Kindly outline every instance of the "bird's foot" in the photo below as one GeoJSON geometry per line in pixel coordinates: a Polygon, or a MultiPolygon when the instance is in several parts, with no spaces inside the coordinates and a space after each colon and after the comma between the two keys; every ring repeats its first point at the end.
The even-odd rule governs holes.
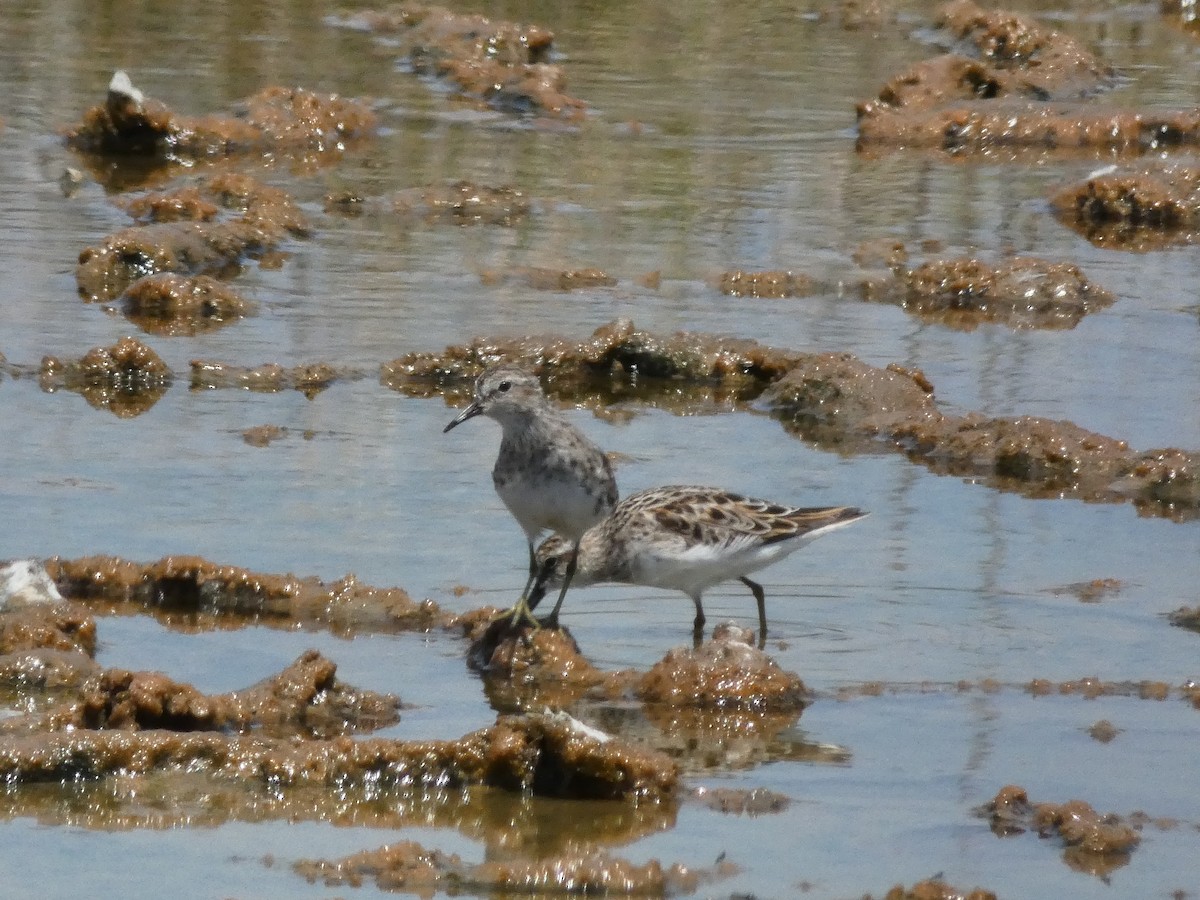
{"type": "Polygon", "coordinates": [[[534,616],[525,596],[522,596],[512,608],[500,614],[495,621],[507,620],[510,628],[515,629],[526,624],[535,630],[542,627],[542,623],[534,616]]]}

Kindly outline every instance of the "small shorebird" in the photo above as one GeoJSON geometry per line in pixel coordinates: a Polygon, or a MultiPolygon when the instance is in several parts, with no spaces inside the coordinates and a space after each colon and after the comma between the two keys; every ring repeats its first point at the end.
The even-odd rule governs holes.
{"type": "MultiPolygon", "coordinates": [[[[687,486],[667,486],[637,492],[619,503],[608,518],[588,530],[573,548],[552,535],[537,550],[539,576],[528,599],[531,610],[542,599],[548,586],[561,582],[570,567],[577,585],[612,582],[677,589],[691,597],[696,609],[694,628],[698,633],[706,622],[700,597],[705,589],[735,577],[748,587],[757,601],[761,636],[767,632],[763,587],[746,576],[785,557],[822,535],[863,518],[868,514],[854,507],[799,508],[749,498],[714,488],[687,486]]],[[[556,624],[562,597],[544,623],[556,624]]]]}
{"type": "Polygon", "coordinates": [[[444,428],[444,433],[480,414],[498,421],[504,431],[492,475],[496,492],[525,532],[529,548],[529,577],[513,611],[514,621],[520,617],[530,618],[527,598],[538,571],[534,542],[547,529],[562,537],[565,553],[558,604],[562,603],[576,568],[576,547],[585,530],[604,519],[616,506],[618,493],[612,466],[602,450],[559,414],[547,401],[537,377],[526,371],[506,364],[486,370],[475,383],[475,400],[444,428]]]}

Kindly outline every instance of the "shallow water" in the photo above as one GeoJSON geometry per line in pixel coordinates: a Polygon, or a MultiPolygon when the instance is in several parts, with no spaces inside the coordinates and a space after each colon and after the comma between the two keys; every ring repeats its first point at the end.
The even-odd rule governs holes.
{"type": "MultiPolygon", "coordinates": [[[[325,3],[98,4],[14,0],[0,18],[0,208],[7,212],[0,242],[0,350],[12,364],[70,357],[136,333],[181,374],[196,357],[245,364],[330,362],[366,373],[314,396],[188,390],[185,374],[147,414],[122,421],[70,392],[44,393],[34,378],[0,379],[0,507],[7,521],[0,558],[105,553],[145,561],[180,552],[253,569],[397,585],[454,611],[510,601],[524,579],[524,540],[489,485],[499,430],[485,419],[442,435],[454,411],[441,400],[407,399],[377,383],[380,362],[484,335],[556,331],[577,340],[620,315],[655,333],[684,328],[922,368],[946,410],[1064,418],[1137,447],[1200,447],[1200,258],[1192,247],[1138,254],[1094,248],[1050,217],[1046,197],[1108,161],[1098,158],[956,161],[907,153],[867,159],[854,153],[854,107],[908,62],[928,56],[922,8],[876,37],[799,15],[795,4],[473,4],[454,7],[551,27],[571,91],[593,107],[580,129],[536,127],[452,103],[445,92],[402,71],[368,36],[328,26],[325,3]],[[259,315],[199,337],[157,338],[77,297],[73,271],[78,252],[129,221],[94,182],[65,199],[56,180],[73,159],[55,135],[94,104],[120,66],[149,94],[188,114],[219,110],[270,83],[378,97],[383,132],[331,168],[303,174],[265,166],[261,176],[298,196],[318,229],[276,272],[251,266],[236,284],[259,304],[259,315]],[[885,237],[993,258],[1012,251],[1072,262],[1119,299],[1069,331],[949,330],[839,292],[858,244],[885,237]],[[372,195],[462,178],[517,187],[536,200],[535,213],[511,229],[325,216],[323,195],[346,188],[372,195]],[[708,283],[719,271],[801,269],[828,286],[818,296],[781,301],[726,298],[708,283]],[[619,279],[617,287],[555,294],[481,276],[516,266],[601,267],[619,279]],[[290,432],[264,449],[246,445],[240,432],[269,422],[290,432]],[[638,279],[661,271],[657,290],[638,279]]],[[[1034,697],[1021,689],[1033,678],[1182,682],[1198,676],[1196,635],[1168,625],[1164,613],[1199,602],[1200,524],[1139,517],[1131,506],[1028,499],[926,471],[893,454],[840,456],[804,444],[755,411],[685,417],[630,407],[628,417],[571,414],[605,448],[622,453],[622,492],[682,479],[810,505],[853,503],[873,514],[765,573],[772,656],[821,694],[782,745],[821,741],[850,751],[844,764],[771,760],[689,771],[690,784],[773,789],[793,801],[782,814],[738,818],[686,802],[664,829],[609,846],[623,857],[708,866],[723,851],[743,872],[703,889],[709,895],[854,897],[934,875],[1008,896],[1145,897],[1200,889],[1194,861],[1200,808],[1193,786],[1199,714],[1181,699],[1034,697]],[[972,811],[1008,782],[1024,785],[1033,800],[1085,799],[1100,811],[1176,818],[1175,829],[1148,827],[1129,864],[1103,880],[1068,868],[1056,839],[996,838],[972,811]],[[1121,591],[1092,604],[1050,589],[1098,578],[1119,578],[1121,591]],[[833,700],[836,690],[883,681],[883,695],[833,700]],[[1124,730],[1106,745],[1085,732],[1102,718],[1124,730]],[[1001,683],[997,693],[953,688],[985,678],[1001,683]]],[[[289,868],[297,857],[332,857],[407,838],[478,860],[491,851],[477,833],[445,824],[382,828],[233,820],[215,827],[110,831],[19,816],[0,823],[0,858],[10,896],[356,896],[377,891],[309,885],[289,868]]],[[[206,691],[231,691],[274,673],[315,645],[352,685],[397,693],[412,707],[386,735],[454,738],[495,718],[455,639],[442,635],[339,637],[258,629],[181,635],[142,617],[100,620],[101,664],[161,671],[206,691]]],[[[1173,107],[1196,103],[1197,45],[1148,6],[1022,5],[1085,41],[1130,76],[1105,102],[1173,107]]],[[[600,586],[572,594],[563,618],[597,666],[646,668],[689,637],[690,603],[683,595],[600,586]]],[[[754,622],[753,600],[735,582],[705,597],[710,621],[754,622]]],[[[580,814],[549,803],[547,824],[580,814]]]]}

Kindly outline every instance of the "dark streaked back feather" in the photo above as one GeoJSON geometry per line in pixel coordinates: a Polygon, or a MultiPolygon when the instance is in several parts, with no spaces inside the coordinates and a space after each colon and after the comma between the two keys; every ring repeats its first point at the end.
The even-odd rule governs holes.
{"type": "Polygon", "coordinates": [[[765,544],[800,536],[823,527],[860,518],[865,514],[854,507],[793,507],[702,487],[681,485],[653,489],[632,495],[617,507],[613,515],[629,521],[613,525],[625,528],[635,518],[644,516],[652,519],[657,527],[683,538],[689,543],[731,544],[749,539],[765,544]]]}

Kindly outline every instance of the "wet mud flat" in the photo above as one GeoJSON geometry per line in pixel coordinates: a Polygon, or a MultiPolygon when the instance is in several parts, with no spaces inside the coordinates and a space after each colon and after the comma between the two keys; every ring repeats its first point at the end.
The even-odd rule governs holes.
{"type": "MultiPolygon", "coordinates": [[[[697,804],[724,816],[773,816],[787,810],[793,800],[770,790],[703,787],[695,776],[772,757],[772,743],[797,724],[810,703],[862,700],[912,688],[874,683],[820,698],[753,644],[753,632],[730,624],[716,627],[710,639],[672,651],[646,671],[596,669],[567,632],[513,625],[490,607],[453,615],[394,589],[252,572],[195,558],[169,558],[143,565],[111,557],[10,563],[0,573],[5,592],[0,613],[0,681],[8,714],[0,723],[0,767],[6,783],[6,815],[106,829],[157,828],[238,821],[327,820],[389,829],[431,820],[504,842],[507,861],[472,862],[409,840],[335,859],[299,859],[291,864],[296,875],[327,886],[376,886],[411,893],[457,889],[688,895],[738,873],[736,853],[708,867],[689,860],[636,863],[615,850],[625,843],[673,824],[682,807],[697,804]],[[358,689],[339,680],[335,662],[311,650],[265,681],[226,694],[206,695],[161,673],[104,668],[94,658],[107,620],[144,614],[186,634],[251,627],[329,629],[344,635],[422,629],[462,646],[464,680],[470,666],[498,715],[494,725],[452,740],[409,741],[371,736],[404,717],[404,697],[358,689]],[[511,822],[493,834],[486,823],[505,795],[606,803],[597,822],[552,821],[557,839],[548,847],[511,822]],[[611,734],[564,711],[588,715],[617,703],[625,708],[620,730],[611,734]],[[68,783],[104,799],[81,818],[76,797],[38,788],[68,783]]],[[[1022,787],[1007,785],[974,812],[1001,838],[1032,832],[1061,848],[1064,862],[1073,869],[1102,877],[1128,864],[1146,829],[1169,830],[1186,824],[1141,812],[1102,814],[1083,799],[1033,803],[1022,787]]],[[[1200,706],[1195,685],[1106,684],[1094,678],[1055,686],[1042,678],[1024,686],[985,683],[918,687],[918,691],[1128,696],[1200,706]]],[[[792,749],[787,758],[818,765],[846,765],[851,755],[844,747],[816,744],[792,749]]],[[[888,897],[997,896],[981,889],[967,894],[935,879],[887,892],[888,897]]],[[[1089,730],[1094,740],[1108,743],[1121,731],[1102,721],[1089,730]]]]}
{"type": "MultiPolygon", "coordinates": [[[[889,680],[854,662],[817,688],[785,641],[760,647],[735,624],[626,668],[606,666],[590,632],[498,627],[498,606],[477,606],[472,590],[416,600],[403,588],[257,571],[191,554],[141,561],[105,556],[59,558],[51,545],[5,569],[0,614],[0,756],[6,819],[100,832],[326,824],[362,829],[353,853],[304,851],[251,865],[274,868],[284,893],[732,895],[859,894],[928,898],[1007,896],[1027,863],[1054,860],[1046,891],[1132,889],[1140,876],[1200,830],[1200,813],[1150,789],[1155,753],[1138,750],[1165,730],[1193,733],[1200,696],[1191,677],[1153,656],[1130,678],[1034,670],[1012,679],[923,680],[889,680]],[[122,619],[147,620],[173,636],[318,635],[344,641],[336,653],[308,649],[265,679],[211,694],[163,672],[101,665],[97,653],[122,619]],[[945,746],[949,704],[986,719],[994,703],[1033,721],[1023,738],[1087,760],[1108,751],[1097,776],[1048,784],[1033,752],[1005,759],[978,737],[952,805],[894,814],[891,785],[934,768],[920,752],[904,755],[897,731],[945,746]],[[358,638],[422,635],[421,652],[462,661],[445,697],[481,696],[494,720],[466,733],[406,740],[406,685],[360,688],[338,677],[358,638]],[[840,834],[857,849],[906,838],[943,827],[974,843],[969,867],[927,849],[868,882],[851,876],[845,849],[815,880],[774,881],[777,861],[799,854],[783,837],[840,834]],[[1110,800],[1127,752],[1147,799],[1110,800]],[[854,741],[808,735],[815,707],[824,729],[840,717],[854,741]],[[380,845],[375,831],[421,831],[380,845]],[[863,771],[855,787],[826,787],[863,771]]],[[[515,287],[557,310],[620,298],[635,309],[585,326],[481,328],[465,318],[456,341],[356,364],[263,340],[250,364],[242,337],[282,313],[269,276],[302,277],[347,230],[365,225],[404,234],[524,234],[577,200],[463,171],[376,193],[355,163],[395,136],[386,101],[293,85],[259,84],[227,108],[190,109],[184,90],[169,104],[143,91],[141,74],[118,72],[60,136],[72,163],[59,181],[65,201],[99,185],[112,231],[93,230],[55,270],[71,270],[75,291],[54,314],[117,322],[121,336],[80,352],[47,345],[40,358],[0,358],[0,395],[35,383],[43,398],[75,393],[107,423],[150,428],[156,411],[209,396],[232,406],[295,392],[314,409],[351,383],[375,395],[377,406],[463,405],[484,366],[506,359],[535,371],[556,403],[610,422],[663,412],[680,421],[726,413],[777,422],[777,440],[835,455],[848,464],[886,456],[965,492],[1124,513],[1130,524],[1194,530],[1200,515],[1200,446],[1135,446],[1128,434],[1095,432],[1068,418],[963,408],[912,359],[890,362],[843,346],[815,347],[793,334],[769,342],[661,322],[664,274],[581,257],[556,267],[515,253],[461,269],[496,297],[515,287]]],[[[1060,21],[959,0],[926,10],[886,2],[818,4],[802,20],[826,41],[907,42],[931,53],[845,106],[857,132],[834,152],[869,168],[912,153],[938,166],[1105,164],[1040,196],[1047,217],[1105,254],[1168,253],[1196,242],[1197,118],[1192,108],[1128,108],[1106,102],[1127,77],[1060,21]]],[[[804,310],[829,296],[857,311],[893,308],[917,329],[1014,341],[1052,333],[1074,336],[1105,315],[1136,315],[1107,268],[1056,254],[854,234],[818,263],[730,259],[693,285],[703,304],[734,303],[748,321],[765,310],[804,310]]],[[[361,39],[381,68],[421,85],[491,141],[525,129],[573,140],[591,127],[640,138],[653,124],[612,125],[575,85],[571,58],[550,28],[419,3],[334,14],[311,27],[361,39]]],[[[238,422],[227,429],[256,454],[286,453],[291,439],[323,440],[317,428],[238,422]]],[[[1176,646],[1197,631],[1196,596],[1170,597],[1170,617],[1134,610],[1139,627],[1176,646]]],[[[1061,602],[1108,612],[1129,586],[1106,572],[1046,593],[1061,602]]],[[[1175,859],[1164,869],[1176,894],[1192,890],[1175,859]]],[[[355,328],[333,293],[320,314],[355,328]]],[[[1160,8],[1188,42],[1186,8],[1160,8]]],[[[629,621],[619,635],[636,642],[643,625],[629,621]]],[[[1182,745],[1162,738],[1160,763],[1182,745]]],[[[1112,645],[1096,641],[1097,667],[1112,645]]],[[[411,535],[435,527],[414,518],[411,535]]]]}
{"type": "MultiPolygon", "coordinates": [[[[372,876],[380,885],[420,892],[471,883],[482,891],[552,885],[573,892],[687,893],[737,870],[732,862],[706,869],[682,863],[634,865],[603,848],[670,819],[689,793],[680,780],[681,761],[652,746],[604,733],[560,711],[581,700],[640,699],[650,720],[667,721],[649,710],[693,710],[693,729],[740,732],[795,723],[805,704],[805,686],[748,643],[750,633],[724,628],[706,645],[672,654],[646,673],[597,671],[567,635],[557,630],[497,627],[495,608],[447,615],[430,602],[414,603],[401,591],[250,572],[193,558],[168,558],[144,567],[110,557],[13,564],[5,569],[0,654],[7,705],[29,709],[0,722],[0,756],[12,814],[52,820],[56,801],[40,793],[23,806],[21,787],[68,782],[121,782],[110,802],[89,821],[90,827],[167,827],[171,816],[138,821],[148,791],[182,823],[262,816],[261,795],[268,791],[277,798],[272,816],[325,818],[329,811],[312,804],[315,786],[339,809],[338,818],[357,816],[347,803],[375,807],[380,793],[392,797],[437,789],[460,789],[452,814],[470,817],[471,795],[487,790],[542,797],[607,801],[625,806],[626,828],[597,845],[589,834],[584,851],[568,840],[557,856],[479,867],[408,842],[341,860],[296,861],[297,873],[328,884],[357,884],[372,876]],[[477,668],[501,713],[494,726],[456,740],[410,742],[369,737],[402,717],[403,698],[356,689],[339,681],[334,662],[310,650],[273,678],[225,695],[204,695],[159,673],[103,669],[94,660],[100,616],[145,614],[188,632],[247,627],[265,620],[274,628],[336,628],[344,634],[417,628],[456,636],[477,668]],[[223,802],[194,809],[189,801],[201,778],[223,802]]],[[[732,812],[763,802],[763,797],[725,790],[710,802],[732,812]]],[[[667,727],[662,737],[678,740],[678,729],[667,727]]]]}
{"type": "MultiPolygon", "coordinates": [[[[899,366],[873,367],[847,353],[800,353],[712,335],[685,333],[658,335],[640,331],[629,320],[617,320],[578,344],[560,336],[479,338],[469,345],[449,347],[442,353],[415,353],[380,365],[383,385],[417,398],[444,392],[465,401],[472,383],[487,365],[503,360],[520,362],[547,378],[552,389],[598,409],[635,395],[638,403],[684,413],[710,409],[717,403],[765,409],[796,437],[845,452],[870,452],[886,446],[942,474],[980,477],[993,487],[1036,497],[1072,497],[1090,502],[1133,502],[1141,513],[1184,521],[1200,517],[1200,451],[1172,447],[1134,450],[1122,439],[1090,432],[1071,422],[1028,416],[997,418],[976,413],[948,414],[938,409],[934,387],[922,372],[899,366]]],[[[121,415],[137,415],[154,405],[176,377],[152,349],[133,337],[110,348],[95,348],[75,362],[46,357],[38,368],[9,364],[9,374],[36,373],[42,384],[81,391],[91,404],[121,415]]],[[[192,389],[236,388],[272,392],[294,388],[311,397],[339,379],[361,379],[364,374],[318,362],[286,369],[275,362],[252,368],[199,359],[192,362],[192,389]]]]}

